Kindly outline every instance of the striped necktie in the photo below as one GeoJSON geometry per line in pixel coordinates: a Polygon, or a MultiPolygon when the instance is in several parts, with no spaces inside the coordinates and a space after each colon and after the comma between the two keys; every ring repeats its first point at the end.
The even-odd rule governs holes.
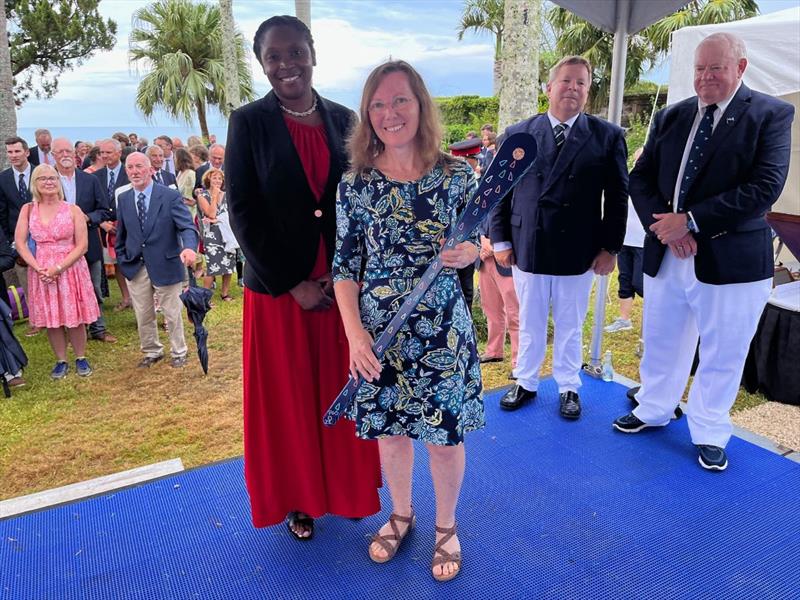
{"type": "Polygon", "coordinates": [[[568,125],[564,123],[558,123],[553,129],[554,133],[557,152],[561,152],[560,151],[565,141],[565,132],[568,127],[568,125]]]}

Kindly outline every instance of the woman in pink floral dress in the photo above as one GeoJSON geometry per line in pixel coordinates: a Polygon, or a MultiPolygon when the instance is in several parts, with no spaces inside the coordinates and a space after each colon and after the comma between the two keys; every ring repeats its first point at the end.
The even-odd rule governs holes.
{"type": "Polygon", "coordinates": [[[99,310],[84,254],[88,246],[88,233],[85,214],[78,207],[65,202],[59,177],[53,166],[41,165],[34,169],[31,178],[32,202],[22,206],[15,233],[15,244],[18,252],[28,265],[29,318],[32,326],[46,328],[49,340],[57,361],[51,373],[53,380],[65,377],[69,369],[67,361],[67,337],[76,357],[76,373],[81,376],[90,376],[92,370],[85,356],[86,340],[86,325],[98,319],[99,310]],[[32,253],[28,245],[28,234],[36,244],[32,253]]]}

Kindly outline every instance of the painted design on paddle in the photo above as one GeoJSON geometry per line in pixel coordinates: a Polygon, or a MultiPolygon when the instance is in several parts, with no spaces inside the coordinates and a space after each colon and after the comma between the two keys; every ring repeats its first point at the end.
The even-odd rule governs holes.
{"type": "MultiPolygon", "coordinates": [[[[491,208],[513,189],[532,165],[536,157],[536,143],[531,135],[524,133],[510,135],[498,150],[494,159],[487,169],[482,180],[474,195],[474,203],[480,207],[473,210],[464,210],[443,247],[450,248],[466,239],[480,223],[491,208]],[[496,175],[499,182],[495,185],[491,185],[496,175]]],[[[384,352],[408,318],[443,267],[441,260],[437,258],[429,266],[410,295],[402,305],[387,327],[372,346],[377,359],[381,360],[384,352]]],[[[360,377],[356,379],[350,377],[346,385],[334,401],[322,419],[325,426],[333,426],[347,410],[364,380],[360,377]]]]}

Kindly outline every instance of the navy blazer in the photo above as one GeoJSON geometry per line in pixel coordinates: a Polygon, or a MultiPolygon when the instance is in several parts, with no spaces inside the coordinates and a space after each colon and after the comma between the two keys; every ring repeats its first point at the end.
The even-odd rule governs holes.
{"type": "MultiPolygon", "coordinates": [[[[163,169],[159,169],[161,175],[162,181],[162,185],[168,186],[177,186],[176,176],[163,169]]],[[[155,173],[153,177],[155,183],[155,173]]]]}
{"type": "Polygon", "coordinates": [[[343,142],[356,119],[354,113],[343,106],[319,97],[318,106],[324,126],[330,152],[328,179],[321,199],[317,202],[309,187],[305,172],[290,135],[275,94],[271,91],[264,97],[234,111],[230,117],[225,162],[227,199],[232,229],[246,258],[244,280],[250,290],[278,297],[309,277],[314,266],[321,234],[325,243],[329,266],[333,258],[336,226],[335,201],[337,186],[348,164],[343,142]]]}
{"type": "MultiPolygon", "coordinates": [[[[108,197],[109,170],[106,166],[94,172],[93,175],[99,179],[102,189],[108,197]]],[[[115,181],[114,190],[129,184],[130,183],[123,163],[118,176],[115,181]]],[[[110,220],[117,220],[116,209],[116,199],[112,196],[109,200],[110,220]]]]}
{"type": "MultiPolygon", "coordinates": [[[[29,186],[26,201],[20,201],[17,175],[12,166],[0,173],[0,225],[7,239],[13,242],[17,220],[18,220],[21,207],[32,199],[29,186]]],[[[35,167],[31,164],[31,175],[35,167]]]]}
{"type": "Polygon", "coordinates": [[[85,256],[89,264],[102,259],[102,251],[98,227],[101,222],[110,220],[111,216],[107,194],[101,187],[99,179],[76,169],[75,173],[76,195],[76,204],[89,219],[87,223],[88,231],[88,249],[85,256]]]}
{"type": "MultiPolygon", "coordinates": [[[[695,237],[698,248],[694,259],[695,275],[700,282],[711,284],[726,284],[756,281],[772,277],[774,272],[771,232],[764,217],[783,189],[789,168],[791,127],[794,111],[793,105],[741,86],[716,126],[696,176],[689,189],[683,209],[690,211],[699,229],[695,237]]],[[[648,229],[654,221],[653,214],[673,212],[673,197],[682,156],[698,107],[697,97],[693,97],[662,110],[656,115],[645,147],[631,174],[631,197],[638,215],[648,234],[645,240],[643,270],[651,277],[657,276],[666,248],[648,229]]]]}
{"type": "Polygon", "coordinates": [[[132,280],[143,266],[146,270],[152,284],[161,287],[182,282],[187,271],[178,256],[185,247],[197,251],[199,238],[188,209],[178,191],[154,182],[147,215],[143,229],[140,224],[135,197],[136,190],[132,188],[120,194],[117,215],[118,221],[116,243],[117,263],[126,279],[132,280]]]}
{"type": "Polygon", "coordinates": [[[532,167],[512,192],[491,210],[488,223],[489,236],[492,243],[511,242],[517,267],[529,273],[556,275],[576,275],[586,272],[602,248],[616,254],[622,247],[626,228],[628,197],[627,149],[622,128],[582,112],[573,125],[561,150],[557,154],[554,134],[547,115],[543,113],[509,127],[505,135],[521,132],[533,134],[537,144],[537,157],[532,167]]]}

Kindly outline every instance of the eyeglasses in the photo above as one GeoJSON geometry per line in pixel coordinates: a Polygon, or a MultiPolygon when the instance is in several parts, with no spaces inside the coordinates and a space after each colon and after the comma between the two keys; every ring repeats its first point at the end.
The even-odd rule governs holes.
{"type": "MultiPolygon", "coordinates": [[[[396,96],[391,102],[391,108],[395,111],[401,111],[409,108],[412,104],[414,100],[411,98],[403,96],[396,96]]],[[[379,113],[385,111],[387,104],[382,101],[374,101],[368,105],[368,111],[372,113],[379,113]]]]}
{"type": "Polygon", "coordinates": [[[49,182],[55,182],[59,181],[59,177],[55,176],[41,176],[36,178],[36,181],[49,182]]]}

